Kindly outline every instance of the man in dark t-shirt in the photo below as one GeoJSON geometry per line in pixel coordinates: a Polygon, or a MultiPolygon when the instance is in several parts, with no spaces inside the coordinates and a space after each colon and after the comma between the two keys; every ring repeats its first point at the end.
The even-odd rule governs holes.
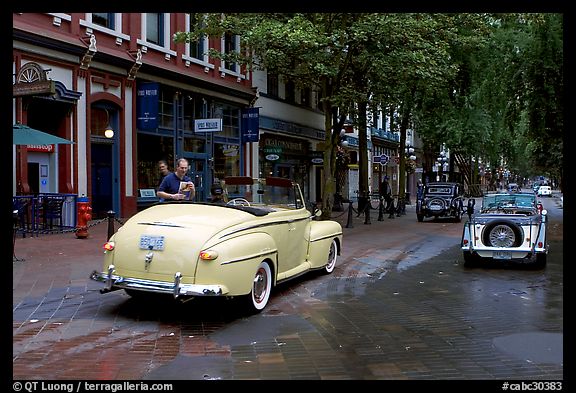
{"type": "Polygon", "coordinates": [[[188,172],[189,164],[187,160],[181,157],[177,162],[177,165],[175,171],[165,176],[160,185],[157,194],[161,201],[168,200],[192,200],[195,195],[195,189],[194,184],[186,173],[188,172]]]}

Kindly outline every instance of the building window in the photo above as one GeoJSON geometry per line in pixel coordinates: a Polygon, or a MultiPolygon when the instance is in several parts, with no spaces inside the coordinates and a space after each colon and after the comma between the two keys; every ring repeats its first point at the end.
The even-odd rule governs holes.
{"type": "Polygon", "coordinates": [[[162,179],[158,169],[158,160],[166,160],[171,171],[174,171],[174,159],[173,150],[174,138],[171,137],[152,135],[144,133],[138,133],[138,139],[137,154],[138,156],[137,169],[138,189],[157,189],[162,179]]]}
{"type": "Polygon", "coordinates": [[[316,103],[315,101],[316,109],[322,111],[324,110],[323,106],[322,97],[323,99],[322,92],[323,91],[318,90],[316,93],[316,103]]]}
{"type": "Polygon", "coordinates": [[[295,85],[293,81],[289,80],[285,82],[285,100],[289,103],[295,103],[295,85]]]}
{"type": "Polygon", "coordinates": [[[180,122],[179,128],[183,130],[194,131],[194,119],[200,119],[206,117],[202,114],[206,111],[205,106],[206,106],[204,98],[191,94],[184,94],[179,107],[179,118],[180,122]]]}
{"type": "Polygon", "coordinates": [[[92,107],[91,110],[90,120],[91,122],[90,127],[90,131],[92,136],[98,136],[105,137],[105,130],[109,127],[110,119],[108,110],[104,108],[92,107]]]}
{"type": "Polygon", "coordinates": [[[146,13],[146,41],[160,46],[164,46],[164,14],[160,13],[146,13]]]}
{"type": "Polygon", "coordinates": [[[267,75],[267,94],[270,96],[274,97],[278,97],[279,85],[278,80],[278,76],[277,74],[268,72],[267,75]]]}
{"type": "Polygon", "coordinates": [[[159,126],[167,128],[174,128],[174,92],[170,90],[161,90],[160,94],[159,105],[159,115],[160,121],[159,126]]]}
{"type": "MultiPolygon", "coordinates": [[[[239,41],[238,36],[230,33],[225,33],[224,38],[224,46],[223,44],[224,53],[226,54],[239,53],[239,41]]],[[[232,62],[226,61],[224,64],[224,68],[231,71],[235,72],[239,72],[238,65],[236,62],[232,62]]]]}
{"type": "Polygon", "coordinates": [[[115,14],[113,13],[92,13],[92,23],[113,30],[115,29],[115,14]]]}
{"type": "Polygon", "coordinates": [[[310,87],[306,87],[301,90],[301,96],[300,100],[301,104],[305,106],[310,107],[311,103],[311,89],[310,87]]]}
{"type": "MultiPolygon", "coordinates": [[[[190,49],[189,56],[199,60],[204,61],[205,46],[207,42],[207,36],[202,36],[197,42],[193,41],[189,43],[190,49]]],[[[192,31],[196,29],[196,27],[202,27],[204,23],[201,14],[190,14],[189,21],[188,31],[192,31]]]]}
{"type": "MultiPolygon", "coordinates": [[[[238,139],[240,134],[240,109],[236,107],[223,104],[221,107],[222,119],[223,119],[222,123],[223,131],[217,135],[220,136],[238,139]]],[[[219,107],[217,111],[221,110],[219,107]]],[[[214,117],[218,117],[217,115],[214,117]]]]}

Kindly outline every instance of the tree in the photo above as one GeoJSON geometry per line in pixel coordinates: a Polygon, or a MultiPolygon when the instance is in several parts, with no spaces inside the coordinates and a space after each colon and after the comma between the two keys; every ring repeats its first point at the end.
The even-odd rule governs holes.
{"type": "Polygon", "coordinates": [[[336,154],[342,128],[347,116],[345,109],[349,107],[350,97],[346,88],[351,84],[351,68],[353,52],[349,49],[354,46],[350,39],[349,27],[358,18],[357,14],[342,13],[300,14],[209,14],[197,19],[205,21],[189,33],[177,33],[175,39],[179,41],[197,40],[202,34],[218,36],[226,32],[240,35],[242,49],[239,53],[225,55],[211,49],[210,55],[245,64],[248,69],[260,69],[275,73],[293,82],[298,87],[315,86],[320,93],[325,120],[323,199],[323,218],[329,218],[332,210],[335,187],[336,154]]]}

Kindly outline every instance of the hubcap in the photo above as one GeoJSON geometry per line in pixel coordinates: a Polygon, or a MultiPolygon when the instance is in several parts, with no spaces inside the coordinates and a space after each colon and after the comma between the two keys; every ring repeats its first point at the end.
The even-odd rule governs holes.
{"type": "Polygon", "coordinates": [[[494,227],[490,233],[489,238],[492,245],[496,247],[510,247],[514,244],[515,238],[514,232],[509,226],[505,225],[498,225],[494,227]]]}
{"type": "Polygon", "coordinates": [[[254,279],[253,286],[253,293],[254,301],[258,303],[262,302],[265,298],[267,291],[267,283],[268,278],[266,272],[262,267],[257,272],[254,279]]]}

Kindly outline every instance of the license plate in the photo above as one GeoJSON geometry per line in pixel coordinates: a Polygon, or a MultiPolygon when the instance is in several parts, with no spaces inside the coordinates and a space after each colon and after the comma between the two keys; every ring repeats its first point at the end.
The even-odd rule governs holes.
{"type": "Polygon", "coordinates": [[[494,251],[493,254],[493,258],[496,259],[511,259],[512,255],[513,254],[509,251],[494,251]]]}
{"type": "Polygon", "coordinates": [[[431,211],[432,210],[437,211],[442,209],[442,207],[438,205],[433,205],[429,207],[431,211]]]}
{"type": "Polygon", "coordinates": [[[164,236],[155,236],[141,235],[140,239],[140,243],[139,245],[140,249],[153,250],[163,250],[164,248],[164,236]]]}

